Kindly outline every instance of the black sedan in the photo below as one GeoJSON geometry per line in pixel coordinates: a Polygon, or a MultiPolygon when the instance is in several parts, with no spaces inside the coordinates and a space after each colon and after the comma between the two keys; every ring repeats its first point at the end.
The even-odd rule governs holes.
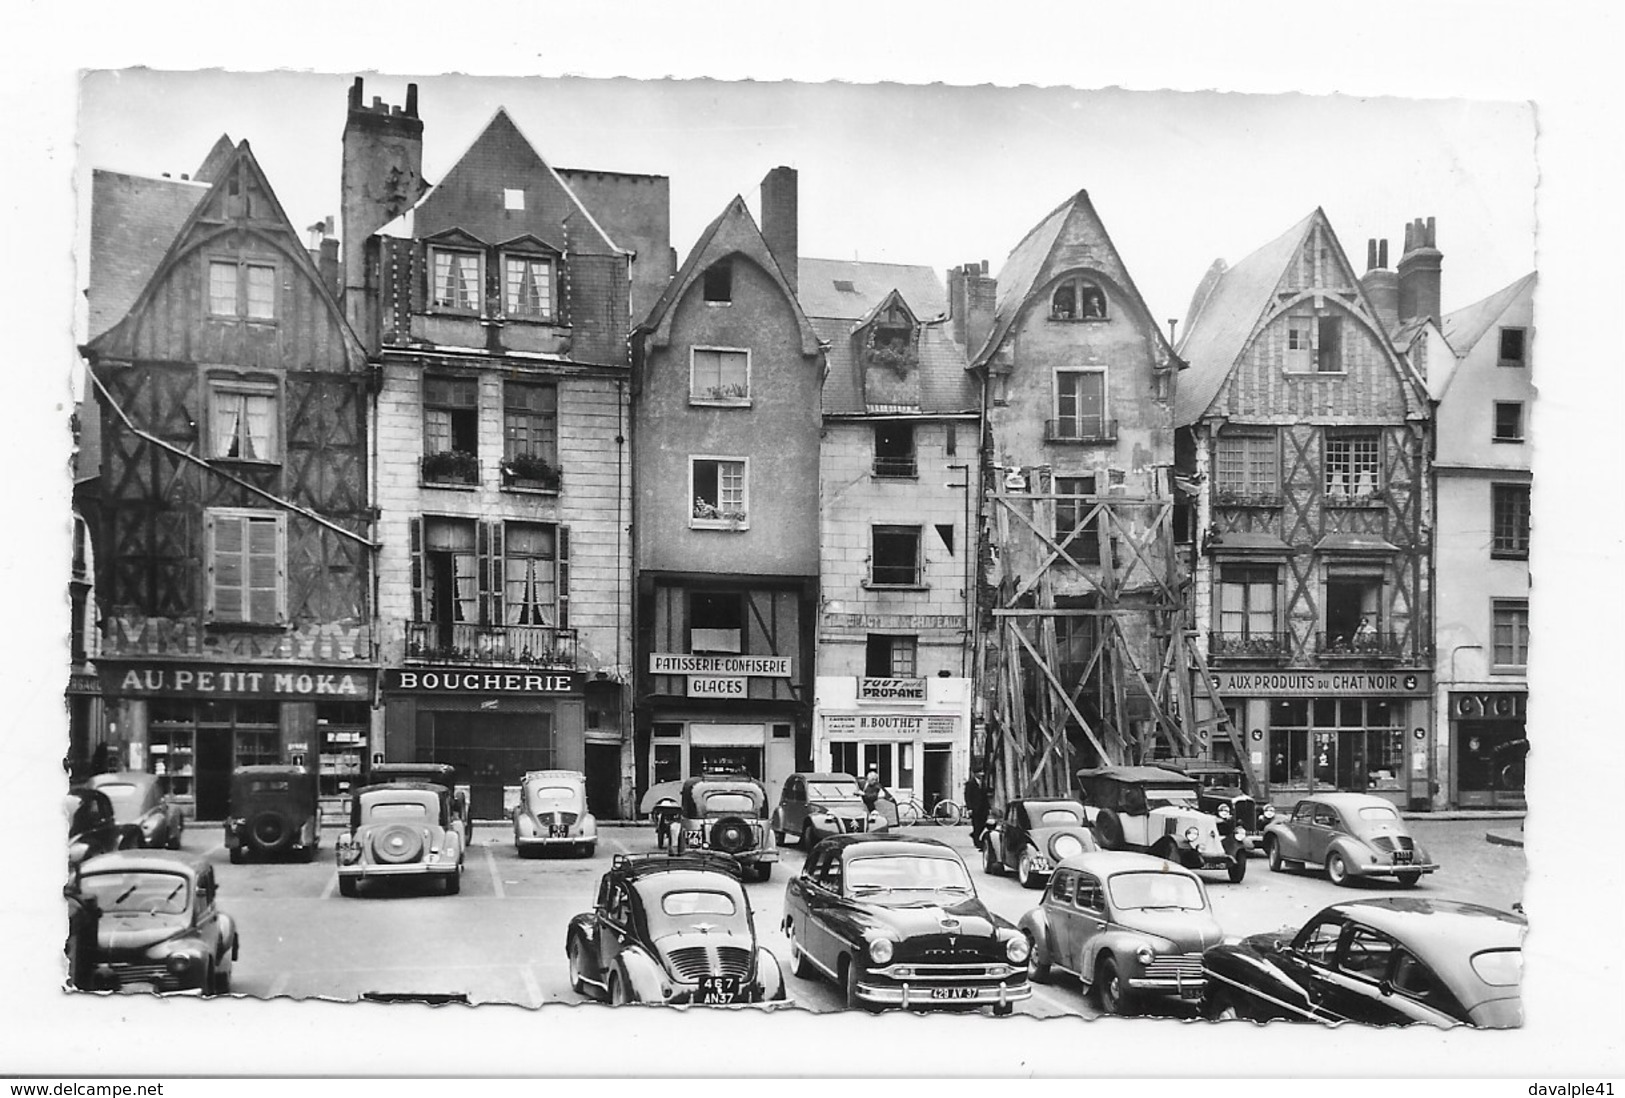
{"type": "Polygon", "coordinates": [[[1295,934],[1288,930],[1215,947],[1204,953],[1205,994],[1202,1009],[1208,1018],[1282,1019],[1333,1024],[1349,1021],[1378,1025],[1430,1024],[1442,1027],[1461,1025],[1508,1029],[1521,1025],[1521,941],[1527,925],[1524,917],[1480,905],[1433,899],[1392,897],[1335,904],[1321,911],[1295,934]]]}
{"type": "Polygon", "coordinates": [[[121,844],[125,848],[150,848],[181,849],[184,819],[181,808],[169,799],[163,777],[143,772],[101,773],[90,778],[86,785],[107,795],[113,807],[115,817],[122,834],[121,844]]]}
{"type": "Polygon", "coordinates": [[[1027,978],[1028,940],[1017,927],[992,912],[979,900],[965,864],[952,848],[933,839],[872,833],[831,837],[820,842],[810,854],[800,875],[787,884],[783,928],[790,941],[792,974],[805,979],[817,971],[845,990],[847,1007],[874,1010],[892,1005],[907,1009],[992,1007],[997,1016],[1012,1013],[1015,1003],[1032,995],[1027,978]]]}

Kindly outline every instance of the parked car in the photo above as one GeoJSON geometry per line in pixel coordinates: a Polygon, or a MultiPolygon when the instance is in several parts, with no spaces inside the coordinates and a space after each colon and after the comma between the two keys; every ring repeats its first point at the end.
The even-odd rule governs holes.
{"type": "Polygon", "coordinates": [[[1198,781],[1198,807],[1217,819],[1221,836],[1229,836],[1238,827],[1243,830],[1242,844],[1250,854],[1260,849],[1262,829],[1275,819],[1276,809],[1267,800],[1262,804],[1249,792],[1241,770],[1226,763],[1206,760],[1190,760],[1169,766],[1198,781]]]}
{"type": "Polygon", "coordinates": [[[126,848],[138,847],[180,850],[184,825],[184,812],[168,797],[165,780],[159,776],[143,772],[117,772],[94,775],[85,784],[106,794],[112,805],[115,819],[122,835],[122,846],[126,848]]]}
{"type": "Polygon", "coordinates": [[[1028,973],[1037,982],[1047,982],[1056,967],[1075,974],[1086,988],[1097,991],[1102,1009],[1110,1014],[1131,1014],[1147,995],[1165,996],[1195,1002],[1203,996],[1203,952],[1224,940],[1202,881],[1195,873],[1159,858],[1132,853],[1098,851],[1069,857],[1060,863],[1039,906],[1022,917],[1019,926],[1032,942],[1028,973]]]}
{"type": "Polygon", "coordinates": [[[64,803],[64,810],[68,820],[68,862],[70,871],[76,868],[87,858],[121,849],[124,843],[124,835],[117,822],[113,804],[105,792],[85,786],[75,786],[68,790],[64,803]]]}
{"type": "Polygon", "coordinates": [[[450,789],[436,784],[395,782],[385,785],[363,787],[352,796],[350,829],[338,838],[336,853],[339,890],[343,896],[354,897],[363,881],[387,878],[415,878],[442,881],[447,896],[459,893],[464,856],[461,834],[452,822],[450,789]]]}
{"type": "Polygon", "coordinates": [[[216,885],[212,866],[201,858],[132,849],[86,859],[71,886],[82,903],[98,911],[94,964],[88,977],[91,990],[171,992],[196,991],[209,995],[230,992],[233,966],[240,950],[236,922],[216,906],[216,885]]]}
{"type": "Polygon", "coordinates": [[[680,853],[690,850],[712,850],[731,855],[739,861],[743,870],[757,881],[767,881],[779,854],[768,825],[765,792],[758,782],[742,774],[707,774],[684,781],[681,792],[681,818],[676,827],[676,850],[680,853]]]}
{"type": "Polygon", "coordinates": [[[595,817],[587,810],[585,776],[581,772],[566,770],[528,771],[521,780],[520,799],[513,811],[514,842],[520,858],[546,850],[569,851],[585,857],[594,855],[597,841],[597,825],[595,817]]]}
{"type": "Polygon", "coordinates": [[[1291,928],[1212,948],[1203,956],[1207,987],[1202,1011],[1210,1018],[1282,1019],[1333,1024],[1348,1021],[1380,1025],[1424,1024],[1508,1028],[1521,1026],[1521,942],[1528,924],[1523,916],[1480,905],[1427,898],[1389,897],[1340,903],[1323,909],[1294,934],[1291,928]]]}
{"type": "Polygon", "coordinates": [[[228,816],[224,826],[226,847],[232,864],[241,864],[251,852],[261,856],[296,853],[306,862],[313,860],[320,840],[320,815],[316,774],[304,766],[274,765],[239,766],[234,770],[231,781],[228,816]]]}
{"type": "Polygon", "coordinates": [[[682,854],[617,854],[601,880],[594,909],[571,919],[565,945],[572,989],[585,997],[606,999],[615,1004],[727,1005],[787,1003],[785,980],[776,957],[759,943],[750,901],[741,884],[741,865],[730,855],[695,850],[682,854]]]}
{"type": "Polygon", "coordinates": [[[798,839],[804,851],[809,851],[820,840],[831,835],[869,831],[869,814],[865,809],[858,780],[853,775],[837,773],[796,773],[786,779],[778,806],[774,811],[770,825],[778,842],[783,844],[788,836],[798,839]]]}
{"type": "Polygon", "coordinates": [[[1292,866],[1324,868],[1329,879],[1336,885],[1347,885],[1354,877],[1393,876],[1401,886],[1413,887],[1423,875],[1438,870],[1423,847],[1412,838],[1394,806],[1382,797],[1352,793],[1328,793],[1298,801],[1290,817],[1278,818],[1264,831],[1263,844],[1271,870],[1281,872],[1292,866]]]}
{"type": "Polygon", "coordinates": [[[989,910],[978,897],[967,867],[951,846],[927,837],[886,834],[853,834],[826,838],[813,849],[800,875],[787,884],[782,928],[789,938],[792,974],[805,979],[817,971],[844,989],[847,1008],[877,1010],[890,1005],[911,1009],[992,1007],[995,1015],[1010,1015],[1016,1003],[1032,995],[1027,976],[1028,940],[1014,925],[989,910]]]}
{"type": "Polygon", "coordinates": [[[1041,888],[1057,863],[1071,856],[1098,849],[1098,845],[1087,823],[1083,806],[1076,801],[1060,799],[1017,799],[1007,804],[1003,817],[990,826],[983,840],[983,867],[988,874],[998,876],[1012,869],[1024,888],[1041,888]]]}
{"type": "Polygon", "coordinates": [[[1146,852],[1192,870],[1225,870],[1231,882],[1241,883],[1246,873],[1246,829],[1236,825],[1222,836],[1217,819],[1198,808],[1198,783],[1186,775],[1157,766],[1115,766],[1080,770],[1077,775],[1085,809],[1100,848],[1146,852]]]}
{"type": "Polygon", "coordinates": [[[385,763],[372,765],[368,772],[368,785],[377,785],[398,782],[424,782],[443,786],[453,791],[451,804],[453,825],[461,832],[465,849],[472,844],[473,821],[468,808],[469,785],[457,783],[456,768],[449,764],[429,762],[425,763],[385,763]]]}

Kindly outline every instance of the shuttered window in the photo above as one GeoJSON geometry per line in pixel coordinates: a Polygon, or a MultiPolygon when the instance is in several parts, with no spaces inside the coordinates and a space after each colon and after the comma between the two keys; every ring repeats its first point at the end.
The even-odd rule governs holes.
{"type": "Polygon", "coordinates": [[[286,517],[278,513],[215,508],[205,513],[207,592],[207,614],[210,621],[276,625],[286,622],[286,517]]]}

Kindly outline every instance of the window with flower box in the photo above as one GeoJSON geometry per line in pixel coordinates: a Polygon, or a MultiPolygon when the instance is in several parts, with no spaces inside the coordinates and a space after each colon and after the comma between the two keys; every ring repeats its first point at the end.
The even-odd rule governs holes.
{"type": "Polygon", "coordinates": [[[554,383],[509,380],[504,383],[504,486],[557,491],[561,481],[557,452],[558,416],[558,388],[554,383]]]}
{"type": "Polygon", "coordinates": [[[690,459],[690,528],[740,530],[748,527],[749,510],[748,458],[697,456],[690,459]]]}
{"type": "Polygon", "coordinates": [[[746,406],[750,405],[750,352],[745,349],[710,347],[696,347],[691,349],[691,376],[690,403],[703,405],[746,406]]]}

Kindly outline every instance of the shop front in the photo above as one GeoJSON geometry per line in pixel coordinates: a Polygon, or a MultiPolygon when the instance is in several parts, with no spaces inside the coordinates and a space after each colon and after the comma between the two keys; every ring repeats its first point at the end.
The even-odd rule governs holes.
{"type": "Polygon", "coordinates": [[[814,716],[813,767],[863,778],[871,767],[877,769],[881,783],[901,797],[912,796],[926,811],[940,799],[960,800],[959,792],[969,771],[970,681],[960,677],[912,678],[884,678],[830,676],[817,678],[814,716]]]}
{"type": "Polygon", "coordinates": [[[792,661],[788,656],[701,655],[681,653],[651,653],[649,671],[654,688],[647,756],[647,785],[680,780],[711,770],[743,772],[763,783],[772,800],[794,769],[798,703],[788,698],[792,661]]]}
{"type": "Polygon", "coordinates": [[[384,670],[385,735],[382,751],[374,753],[373,762],[446,763],[456,768],[459,784],[468,784],[471,815],[478,820],[506,819],[516,801],[524,772],[551,768],[586,771],[585,696],[579,672],[409,667],[384,670]]]}
{"type": "Polygon", "coordinates": [[[195,820],[220,820],[227,814],[231,772],[236,766],[283,763],[312,766],[321,772],[323,795],[338,796],[360,768],[368,750],[375,671],[371,668],[188,661],[104,660],[97,665],[108,715],[108,743],[115,756],[111,764],[165,776],[171,794],[195,820]]]}
{"type": "Polygon", "coordinates": [[[1524,785],[1525,760],[1528,750],[1526,722],[1527,691],[1474,690],[1449,692],[1449,749],[1452,762],[1451,804],[1462,807],[1526,808],[1524,785]]]}
{"type": "Polygon", "coordinates": [[[1429,715],[1431,676],[1425,671],[1310,671],[1214,671],[1210,677],[1234,727],[1244,733],[1253,771],[1261,776],[1268,796],[1280,806],[1315,792],[1335,790],[1369,793],[1389,800],[1399,807],[1430,803],[1429,715]]]}

